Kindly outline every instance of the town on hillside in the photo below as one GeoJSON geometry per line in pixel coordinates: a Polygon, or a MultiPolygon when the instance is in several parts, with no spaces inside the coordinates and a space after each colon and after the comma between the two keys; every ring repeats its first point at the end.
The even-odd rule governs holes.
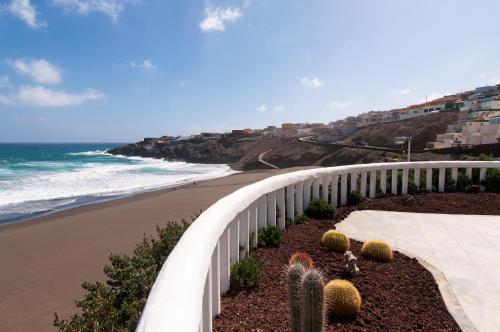
{"type": "MultiPolygon", "coordinates": [[[[446,96],[424,103],[408,106],[404,108],[384,111],[372,111],[349,117],[326,124],[322,123],[283,123],[281,127],[269,126],[263,129],[235,129],[230,132],[224,133],[204,132],[196,135],[184,136],[164,136],[157,138],[144,138],[142,145],[147,150],[151,150],[158,146],[174,144],[188,140],[214,140],[230,137],[243,139],[260,137],[267,138],[299,138],[306,141],[334,143],[340,141],[361,128],[377,124],[401,121],[440,112],[458,112],[458,121],[448,124],[446,133],[437,133],[435,142],[428,142],[426,149],[431,150],[455,147],[469,147],[484,144],[500,143],[500,84],[492,86],[484,86],[468,91],[446,96]]],[[[365,145],[364,141],[355,141],[352,145],[365,145]]]]}

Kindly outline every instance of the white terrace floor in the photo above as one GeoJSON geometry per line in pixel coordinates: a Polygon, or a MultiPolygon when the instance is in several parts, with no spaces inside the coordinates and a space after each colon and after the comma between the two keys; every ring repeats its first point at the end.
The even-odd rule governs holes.
{"type": "Polygon", "coordinates": [[[337,225],[337,229],[345,233],[351,238],[361,241],[372,239],[383,239],[395,248],[410,256],[417,257],[434,275],[448,308],[464,331],[500,331],[500,216],[428,214],[377,211],[355,211],[347,218],[337,225]]]}

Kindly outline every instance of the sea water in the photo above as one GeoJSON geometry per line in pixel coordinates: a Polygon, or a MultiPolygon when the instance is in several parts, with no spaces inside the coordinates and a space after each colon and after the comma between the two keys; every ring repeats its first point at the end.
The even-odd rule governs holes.
{"type": "Polygon", "coordinates": [[[216,178],[234,173],[228,165],[214,164],[195,164],[183,162],[173,162],[150,158],[118,156],[107,154],[106,150],[123,144],[89,144],[5,144],[0,144],[0,225],[31,219],[35,217],[90,203],[119,198],[137,193],[175,186],[205,179],[216,178]]]}

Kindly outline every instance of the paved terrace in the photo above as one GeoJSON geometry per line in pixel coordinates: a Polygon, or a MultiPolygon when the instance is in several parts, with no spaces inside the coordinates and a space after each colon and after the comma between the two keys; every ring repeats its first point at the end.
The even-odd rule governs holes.
{"type": "Polygon", "coordinates": [[[449,310],[464,331],[500,331],[500,216],[428,214],[376,211],[354,211],[343,221],[336,225],[338,229],[354,239],[364,241],[371,239],[383,239],[396,249],[416,258],[433,273],[449,310]]]}

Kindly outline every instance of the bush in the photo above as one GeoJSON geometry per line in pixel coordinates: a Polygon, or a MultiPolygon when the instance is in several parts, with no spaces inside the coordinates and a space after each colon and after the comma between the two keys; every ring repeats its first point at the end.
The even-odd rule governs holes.
{"type": "Polygon", "coordinates": [[[482,184],[485,188],[486,193],[487,192],[496,192],[496,193],[500,192],[500,170],[498,169],[489,169],[486,174],[485,178],[482,182],[482,184]]]}
{"type": "Polygon", "coordinates": [[[259,284],[261,277],[261,271],[262,263],[251,256],[247,255],[246,257],[238,262],[234,263],[231,267],[230,280],[230,287],[232,290],[247,289],[253,288],[259,284]]]}
{"type": "Polygon", "coordinates": [[[319,198],[314,198],[316,199],[312,199],[308,207],[305,211],[305,214],[309,217],[320,219],[330,219],[334,217],[335,213],[335,208],[330,204],[326,202],[325,202],[319,198]]]}
{"type": "Polygon", "coordinates": [[[372,240],[364,243],[361,250],[361,254],[365,257],[373,259],[379,261],[383,262],[387,262],[392,261],[393,257],[393,252],[389,245],[385,242],[380,240],[372,240]]]}
{"type": "Polygon", "coordinates": [[[74,301],[79,312],[73,315],[68,319],[60,319],[56,313],[53,325],[61,331],[106,331],[133,330],[136,326],[150,290],[163,264],[185,231],[188,227],[187,223],[180,224],[169,221],[164,227],[156,226],[158,238],[146,237],[136,247],[131,256],[111,254],[109,258],[111,264],[104,266],[104,272],[107,278],[106,283],[99,282],[91,283],[85,281],[82,285],[86,293],[83,299],[74,301]]]}
{"type": "Polygon", "coordinates": [[[362,202],[362,198],[360,192],[358,191],[353,191],[348,194],[347,200],[349,205],[354,205],[358,204],[362,202]]]}
{"type": "Polygon", "coordinates": [[[344,280],[337,279],[329,282],[325,287],[324,292],[325,302],[328,310],[332,315],[344,317],[345,316],[351,316],[355,315],[360,311],[361,303],[361,297],[358,290],[356,288],[351,282],[344,280]]]}
{"type": "Polygon", "coordinates": [[[296,215],[294,219],[294,223],[304,223],[308,221],[308,217],[303,213],[296,215]]]}
{"type": "Polygon", "coordinates": [[[321,244],[330,249],[336,252],[343,253],[350,249],[350,241],[348,237],[344,234],[336,230],[330,230],[323,234],[321,241],[321,244]]]}
{"type": "Polygon", "coordinates": [[[294,225],[294,220],[290,219],[292,218],[286,217],[285,220],[285,227],[287,228],[293,225],[294,225]]]}
{"type": "Polygon", "coordinates": [[[456,185],[457,191],[462,192],[471,192],[473,183],[471,178],[466,175],[465,172],[459,172],[457,179],[456,185]]]}
{"type": "Polygon", "coordinates": [[[277,247],[281,244],[282,240],[282,234],[279,229],[278,229],[274,226],[267,226],[259,230],[259,234],[258,238],[260,246],[267,247],[271,246],[272,247],[277,247]]]}
{"type": "Polygon", "coordinates": [[[298,263],[302,264],[306,269],[309,269],[313,267],[313,261],[310,255],[304,252],[295,252],[291,257],[289,261],[289,265],[292,265],[298,263]]]}

